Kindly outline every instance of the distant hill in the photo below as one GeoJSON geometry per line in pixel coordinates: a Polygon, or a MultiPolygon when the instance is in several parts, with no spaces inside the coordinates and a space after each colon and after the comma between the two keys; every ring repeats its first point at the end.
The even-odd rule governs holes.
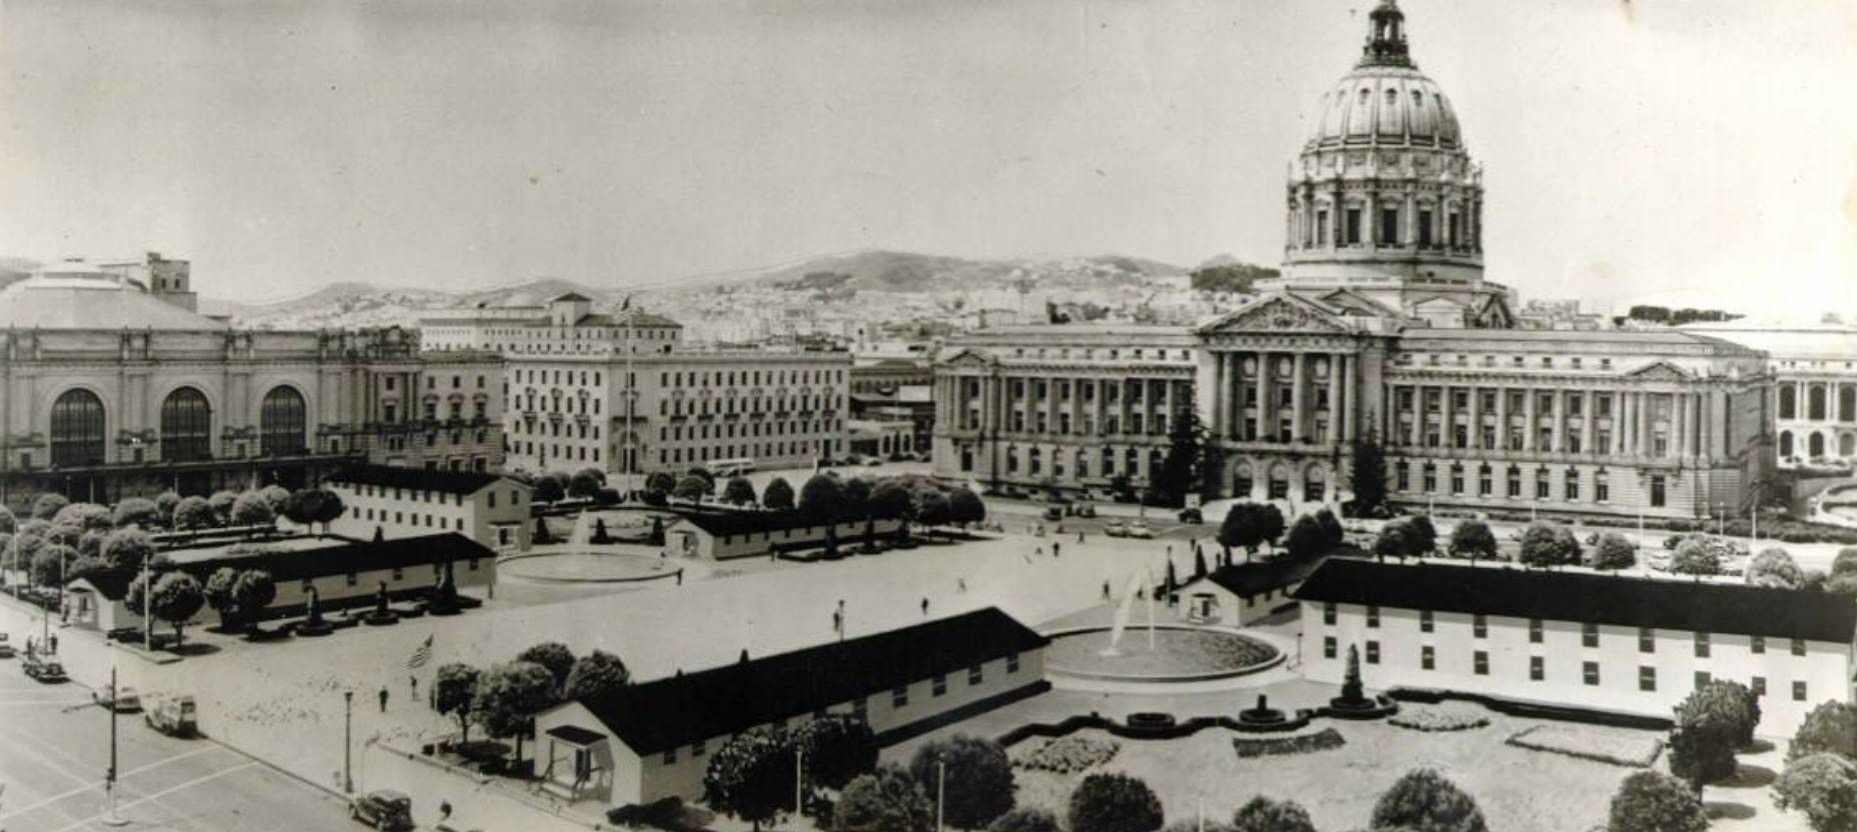
{"type": "Polygon", "coordinates": [[[972,291],[1011,288],[1047,288],[1084,289],[1142,285],[1156,278],[1184,276],[1186,268],[1147,259],[1115,255],[1066,258],[1012,258],[983,260],[880,250],[827,255],[788,265],[768,269],[714,275],[681,284],[683,289],[700,289],[747,284],[759,284],[804,291],[843,288],[858,290],[912,293],[972,291]]]}
{"type": "Polygon", "coordinates": [[[19,258],[0,257],[0,288],[26,277],[42,264],[35,261],[19,258]]]}

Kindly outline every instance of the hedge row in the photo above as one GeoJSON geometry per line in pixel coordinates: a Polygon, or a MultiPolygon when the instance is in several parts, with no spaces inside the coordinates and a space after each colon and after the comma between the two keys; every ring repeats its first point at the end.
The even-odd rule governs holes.
{"type": "Polygon", "coordinates": [[[1343,736],[1332,727],[1316,733],[1285,737],[1250,738],[1240,737],[1232,739],[1234,748],[1239,758],[1252,758],[1265,756],[1306,753],[1342,747],[1345,743],[1343,736]]]}

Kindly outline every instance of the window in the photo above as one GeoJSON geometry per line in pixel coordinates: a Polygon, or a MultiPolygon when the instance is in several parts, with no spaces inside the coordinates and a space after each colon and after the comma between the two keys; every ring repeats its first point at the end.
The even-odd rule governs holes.
{"type": "Polygon", "coordinates": [[[1540,656],[1530,656],[1530,681],[1543,681],[1545,677],[1544,657],[1540,656]]]}
{"type": "Polygon", "coordinates": [[[1345,214],[1345,245],[1357,245],[1361,243],[1361,229],[1362,213],[1360,208],[1347,208],[1345,214]]]}
{"type": "Polygon", "coordinates": [[[1420,613],[1420,631],[1424,633],[1430,633],[1434,631],[1433,613],[1429,610],[1422,610],[1420,613]]]}
{"type": "Polygon", "coordinates": [[[674,746],[664,751],[662,757],[663,764],[668,765],[676,764],[677,758],[676,747],[674,746]]]}
{"type": "MultiPolygon", "coordinates": [[[[1594,498],[1597,503],[1609,503],[1609,484],[1607,472],[1600,471],[1595,474],[1595,483],[1594,498]]],[[[1602,433],[1597,437],[1597,447],[1604,448],[1610,446],[1609,436],[1602,433]]]]}
{"type": "Polygon", "coordinates": [[[1791,641],[1791,655],[1802,657],[1807,654],[1805,640],[1794,637],[1791,641]]]}
{"type": "Polygon", "coordinates": [[[1488,637],[1487,619],[1485,615],[1481,614],[1475,614],[1473,620],[1473,637],[1481,639],[1488,637]]]}
{"type": "Polygon", "coordinates": [[[898,686],[892,690],[892,705],[893,709],[900,709],[906,707],[909,702],[909,694],[907,686],[898,686]]]}
{"type": "Polygon", "coordinates": [[[1600,676],[1599,663],[1592,661],[1587,661],[1583,663],[1583,676],[1584,684],[1590,686],[1596,686],[1600,684],[1600,676]]]}
{"type": "Polygon", "coordinates": [[[1708,658],[1710,655],[1710,647],[1709,634],[1705,632],[1697,632],[1695,635],[1695,644],[1694,649],[1696,658],[1708,658]]]}
{"type": "Polygon", "coordinates": [[[1379,664],[1380,656],[1379,642],[1370,640],[1366,644],[1366,661],[1370,664],[1379,664]]]}
{"type": "Polygon", "coordinates": [[[975,686],[982,684],[983,680],[983,667],[980,665],[971,666],[968,672],[968,685],[975,686]]]}
{"type": "Polygon", "coordinates": [[[947,690],[947,679],[945,674],[933,676],[932,685],[932,696],[939,697],[945,695],[947,690]]]}
{"type": "Polygon", "coordinates": [[[1766,679],[1762,676],[1755,676],[1751,678],[1750,691],[1757,697],[1764,697],[1767,692],[1766,679]]]}
{"type": "Polygon", "coordinates": [[[1750,652],[1757,655],[1765,653],[1765,640],[1763,636],[1751,636],[1750,643],[1750,652]]]}
{"type": "Polygon", "coordinates": [[[1694,687],[1699,689],[1708,685],[1712,679],[1711,674],[1707,671],[1695,671],[1693,681],[1694,687]]]}
{"type": "Polygon", "coordinates": [[[1324,658],[1329,659],[1333,659],[1337,658],[1338,645],[1336,637],[1330,636],[1324,638],[1323,649],[1324,658]]]}
{"type": "Polygon", "coordinates": [[[1435,670],[1435,653],[1433,645],[1423,645],[1421,648],[1421,670],[1435,670]]]}
{"type": "Polygon", "coordinates": [[[1792,684],[1792,700],[1802,702],[1807,701],[1808,696],[1807,691],[1807,683],[1804,681],[1794,681],[1792,684]]]}
{"type": "Polygon", "coordinates": [[[1368,605],[1366,612],[1366,626],[1370,628],[1378,628],[1380,625],[1380,611],[1378,605],[1368,605]]]}
{"type": "Polygon", "coordinates": [[[1661,475],[1652,475],[1650,479],[1650,503],[1652,507],[1665,507],[1665,478],[1661,475]]]}
{"type": "Polygon", "coordinates": [[[1641,653],[1655,653],[1655,631],[1651,628],[1639,628],[1639,643],[1638,648],[1641,653]]]}
{"type": "Polygon", "coordinates": [[[1540,619],[1529,619],[1529,643],[1543,643],[1543,621],[1540,619]]]}
{"type": "Polygon", "coordinates": [[[1006,672],[1009,674],[1018,673],[1020,666],[1020,658],[1018,653],[1011,653],[1006,658],[1006,672]]]}
{"type": "Polygon", "coordinates": [[[1582,643],[1584,647],[1599,647],[1599,635],[1598,624],[1591,622],[1587,622],[1582,624],[1582,643]]]}
{"type": "Polygon", "coordinates": [[[1639,671],[1639,680],[1638,687],[1641,692],[1656,692],[1656,675],[1655,668],[1651,666],[1640,666],[1639,671]]]}

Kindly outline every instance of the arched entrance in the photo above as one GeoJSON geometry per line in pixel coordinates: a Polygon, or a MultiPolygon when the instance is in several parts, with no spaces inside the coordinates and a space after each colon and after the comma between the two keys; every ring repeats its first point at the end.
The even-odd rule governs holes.
{"type": "Polygon", "coordinates": [[[1287,465],[1279,463],[1272,466],[1270,470],[1266,498],[1272,500],[1289,498],[1291,490],[1291,473],[1287,465]]]}
{"type": "Polygon", "coordinates": [[[307,408],[302,395],[292,387],[278,386],[270,390],[262,401],[260,419],[260,453],[266,456],[299,454],[306,450],[307,424],[307,408]]]}
{"type": "Polygon", "coordinates": [[[167,461],[191,461],[208,459],[211,455],[211,407],[204,394],[194,387],[181,387],[170,393],[163,402],[160,415],[161,457],[167,461]]]}
{"type": "Polygon", "coordinates": [[[1312,464],[1305,471],[1302,498],[1304,502],[1313,503],[1325,502],[1329,494],[1327,469],[1321,464],[1312,464]]]}
{"type": "Polygon", "coordinates": [[[72,389],[60,395],[53,405],[50,416],[50,458],[53,467],[71,467],[103,464],[106,455],[105,411],[101,400],[92,392],[82,389],[72,389]]]}
{"type": "Polygon", "coordinates": [[[1255,474],[1252,464],[1245,460],[1237,460],[1232,468],[1230,480],[1231,484],[1230,496],[1235,499],[1246,500],[1252,498],[1255,485],[1255,474]]]}

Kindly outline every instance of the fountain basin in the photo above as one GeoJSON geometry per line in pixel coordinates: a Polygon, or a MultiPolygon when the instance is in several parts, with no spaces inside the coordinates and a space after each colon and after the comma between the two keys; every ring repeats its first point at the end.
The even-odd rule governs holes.
{"type": "Polygon", "coordinates": [[[1046,670],[1054,675],[1108,681],[1153,682],[1187,682],[1227,678],[1259,672],[1282,663],[1285,657],[1276,647],[1262,640],[1228,629],[1156,624],[1154,649],[1150,650],[1148,628],[1144,625],[1127,626],[1114,655],[1103,655],[1110,645],[1111,626],[1093,626],[1067,629],[1046,634],[1052,639],[1045,656],[1046,670]]]}

